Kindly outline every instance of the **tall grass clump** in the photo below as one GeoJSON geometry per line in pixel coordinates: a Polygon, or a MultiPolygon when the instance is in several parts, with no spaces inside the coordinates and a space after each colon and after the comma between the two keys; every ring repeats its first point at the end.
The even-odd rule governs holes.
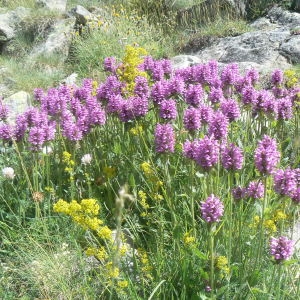
{"type": "Polygon", "coordinates": [[[254,1],[248,0],[250,1],[246,1],[246,5],[247,17],[248,20],[253,20],[266,14],[271,7],[275,5],[279,5],[287,9],[291,9],[293,0],[262,0],[254,1]]]}
{"type": "Polygon", "coordinates": [[[81,30],[77,31],[74,38],[70,56],[70,68],[79,73],[81,77],[85,77],[93,75],[95,77],[104,76],[101,67],[101,63],[105,57],[112,55],[120,59],[124,56],[124,45],[129,44],[135,44],[148,49],[156,57],[170,56],[174,53],[173,42],[172,38],[164,35],[162,30],[153,26],[144,17],[140,17],[134,10],[129,13],[122,5],[116,5],[106,9],[110,12],[105,16],[101,17],[97,20],[90,20],[86,26],[81,30]]]}
{"type": "Polygon", "coordinates": [[[104,79],[85,78],[80,85],[62,85],[55,88],[34,90],[35,105],[16,117],[16,124],[9,124],[7,107],[2,101],[0,106],[2,153],[0,162],[1,176],[1,212],[0,226],[3,249],[0,254],[7,269],[1,282],[1,291],[5,292],[5,282],[19,291],[21,287],[33,297],[97,299],[298,299],[300,295],[299,282],[299,238],[293,227],[299,220],[300,171],[299,162],[299,110],[300,94],[299,77],[295,71],[274,70],[269,76],[268,83],[262,86],[259,74],[254,68],[242,74],[234,63],[221,68],[215,61],[174,70],[169,59],[155,59],[143,47],[127,44],[121,58],[109,56],[103,60],[104,79]],[[28,247],[23,247],[17,234],[26,231],[28,238],[28,247]],[[24,262],[30,262],[24,285],[20,279],[24,273],[24,262]],[[68,246],[57,246],[59,241],[64,241],[68,246]],[[21,259],[12,261],[15,252],[21,259]],[[60,274],[52,271],[62,268],[60,274]]]}

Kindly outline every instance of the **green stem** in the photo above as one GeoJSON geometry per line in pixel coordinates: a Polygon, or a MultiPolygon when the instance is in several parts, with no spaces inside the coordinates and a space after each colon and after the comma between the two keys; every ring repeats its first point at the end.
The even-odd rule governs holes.
{"type": "Polygon", "coordinates": [[[214,227],[211,223],[210,228],[209,244],[210,260],[210,285],[212,292],[214,289],[214,231],[214,227]]]}
{"type": "Polygon", "coordinates": [[[279,269],[278,272],[278,278],[276,282],[277,289],[276,294],[276,300],[278,300],[282,299],[280,295],[281,283],[281,279],[282,269],[283,267],[281,263],[279,263],[278,268],[279,269]]]}

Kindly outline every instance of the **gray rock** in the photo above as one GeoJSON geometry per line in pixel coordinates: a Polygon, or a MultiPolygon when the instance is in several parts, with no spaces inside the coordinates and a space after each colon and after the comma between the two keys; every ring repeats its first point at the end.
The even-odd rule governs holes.
{"type": "Polygon", "coordinates": [[[296,12],[291,12],[287,11],[282,8],[278,6],[275,6],[268,12],[267,17],[272,23],[276,23],[290,28],[297,26],[299,26],[300,22],[300,14],[296,12]]]}
{"type": "Polygon", "coordinates": [[[18,30],[18,26],[23,19],[29,15],[30,11],[31,10],[23,7],[19,7],[15,9],[15,10],[0,14],[0,43],[3,42],[1,43],[8,41],[13,38],[14,38],[18,30]]]}
{"type": "Polygon", "coordinates": [[[58,21],[54,26],[52,32],[48,36],[45,42],[35,47],[32,51],[30,55],[31,59],[37,56],[48,56],[58,54],[61,61],[63,62],[68,56],[73,30],[75,23],[75,18],[70,18],[64,19],[58,21]]]}
{"type": "Polygon", "coordinates": [[[17,115],[24,112],[27,108],[31,106],[31,98],[29,94],[24,91],[20,91],[8,97],[3,99],[3,103],[8,106],[9,112],[9,116],[8,120],[7,120],[9,124],[14,124],[17,115]]]}
{"type": "Polygon", "coordinates": [[[66,11],[67,0],[36,0],[36,3],[38,7],[42,7],[46,8],[50,10],[54,10],[59,11],[63,13],[66,11]]]}
{"type": "Polygon", "coordinates": [[[75,85],[77,80],[78,75],[77,73],[73,73],[60,82],[61,85],[75,85]]]}
{"type": "Polygon", "coordinates": [[[252,30],[270,30],[278,27],[278,25],[276,24],[271,23],[269,19],[265,17],[261,17],[263,18],[259,18],[250,24],[250,27],[254,29],[252,30]]]}
{"type": "Polygon", "coordinates": [[[280,46],[280,51],[282,54],[283,55],[288,58],[288,60],[292,63],[300,63],[300,35],[295,35],[291,37],[285,42],[280,46]]]}
{"type": "Polygon", "coordinates": [[[251,24],[253,31],[234,37],[219,38],[214,41],[207,47],[195,52],[191,51],[191,55],[199,59],[203,63],[213,60],[226,64],[236,62],[243,71],[251,65],[261,72],[268,73],[278,68],[283,69],[287,69],[292,67],[292,63],[300,63],[300,36],[293,31],[296,25],[300,26],[300,14],[293,12],[286,11],[279,7],[274,7],[269,12],[267,16],[257,20],[251,24]]]}
{"type": "Polygon", "coordinates": [[[185,68],[193,65],[198,64],[202,62],[200,58],[196,56],[188,55],[179,55],[172,58],[171,57],[172,66],[175,70],[178,69],[185,68]]]}
{"type": "Polygon", "coordinates": [[[77,5],[76,7],[71,10],[71,12],[76,18],[76,22],[77,24],[86,25],[87,21],[91,19],[93,15],[86,9],[82,6],[81,5],[77,5]]]}

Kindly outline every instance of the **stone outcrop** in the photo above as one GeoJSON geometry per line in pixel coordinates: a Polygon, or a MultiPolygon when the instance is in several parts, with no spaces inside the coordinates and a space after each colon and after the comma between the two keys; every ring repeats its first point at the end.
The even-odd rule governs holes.
{"type": "MultiPolygon", "coordinates": [[[[300,13],[286,11],[281,8],[276,6],[271,9],[266,17],[260,18],[251,24],[252,31],[233,37],[220,38],[213,41],[211,45],[202,49],[195,49],[189,53],[193,56],[193,58],[186,56],[190,61],[199,60],[203,63],[211,60],[215,60],[222,64],[237,62],[242,70],[247,68],[254,67],[262,72],[269,72],[276,68],[286,69],[291,67],[293,63],[300,63],[300,36],[295,29],[300,26],[300,13]]],[[[179,65],[175,63],[174,67],[179,67],[188,63],[182,60],[179,65]]],[[[176,56],[173,61],[177,61],[176,56]]]]}
{"type": "Polygon", "coordinates": [[[75,18],[69,18],[67,19],[63,19],[58,21],[54,26],[51,32],[48,36],[45,41],[35,47],[32,51],[30,57],[33,58],[36,56],[41,55],[41,56],[58,55],[62,62],[67,59],[69,53],[69,49],[75,24],[75,18]]]}
{"type": "Polygon", "coordinates": [[[71,12],[76,18],[76,22],[77,24],[86,25],[87,21],[91,19],[93,15],[86,9],[82,6],[81,5],[77,5],[76,7],[71,10],[71,12]]]}
{"type": "Polygon", "coordinates": [[[15,9],[16,10],[5,12],[7,13],[0,13],[0,45],[10,40],[15,37],[16,34],[19,29],[19,25],[23,19],[29,15],[30,11],[30,9],[22,7],[19,7],[15,9]]]}
{"type": "Polygon", "coordinates": [[[3,99],[3,103],[8,106],[9,112],[9,116],[8,123],[13,124],[15,121],[17,115],[24,112],[31,104],[31,98],[29,94],[24,91],[20,91],[8,97],[3,99]]]}

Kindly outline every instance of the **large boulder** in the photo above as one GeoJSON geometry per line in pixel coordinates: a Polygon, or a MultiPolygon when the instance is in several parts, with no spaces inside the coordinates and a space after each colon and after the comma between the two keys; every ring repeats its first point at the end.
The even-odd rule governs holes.
{"type": "Polygon", "coordinates": [[[86,25],[88,21],[92,18],[93,15],[86,9],[82,6],[81,5],[77,5],[76,7],[71,10],[71,12],[76,18],[76,22],[77,24],[86,25]]]}
{"type": "Polygon", "coordinates": [[[36,46],[32,51],[30,55],[31,58],[34,58],[38,56],[43,56],[58,55],[62,63],[68,56],[70,44],[71,44],[72,35],[74,30],[75,22],[75,18],[69,18],[67,19],[62,19],[55,23],[51,32],[48,36],[46,40],[42,43],[36,46]]]}
{"type": "Polygon", "coordinates": [[[3,99],[3,104],[7,105],[8,106],[9,114],[8,123],[10,124],[14,124],[17,115],[22,113],[26,111],[31,105],[31,98],[29,94],[24,91],[20,91],[8,97],[3,99]]]}
{"type": "Polygon", "coordinates": [[[22,7],[19,7],[15,9],[16,10],[5,12],[7,13],[0,13],[0,43],[2,44],[14,38],[19,28],[19,25],[23,19],[29,15],[30,11],[30,9],[22,7]]]}
{"type": "MultiPolygon", "coordinates": [[[[252,31],[233,37],[220,38],[213,41],[209,46],[202,49],[197,49],[191,50],[189,54],[200,59],[203,64],[211,60],[215,60],[222,64],[226,64],[234,62],[238,63],[242,71],[253,66],[261,72],[268,73],[277,68],[284,69],[291,68],[292,63],[300,63],[300,35],[295,34],[294,28],[300,24],[300,14],[287,11],[279,7],[273,7],[266,17],[257,20],[251,24],[252,31]]],[[[176,61],[176,57],[172,60],[176,61]]]]}

